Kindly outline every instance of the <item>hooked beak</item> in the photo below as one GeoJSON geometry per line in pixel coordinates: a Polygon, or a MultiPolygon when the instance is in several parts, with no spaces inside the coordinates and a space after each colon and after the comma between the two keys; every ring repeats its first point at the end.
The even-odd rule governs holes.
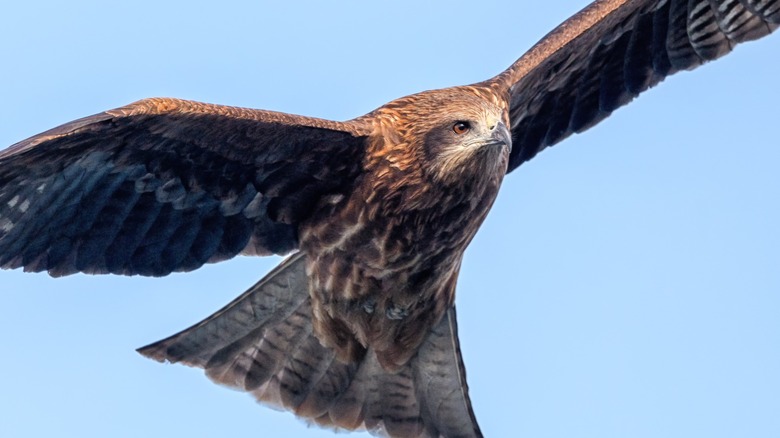
{"type": "Polygon", "coordinates": [[[506,145],[511,153],[512,145],[512,138],[511,133],[505,124],[500,120],[493,128],[491,132],[490,141],[489,145],[506,145]]]}

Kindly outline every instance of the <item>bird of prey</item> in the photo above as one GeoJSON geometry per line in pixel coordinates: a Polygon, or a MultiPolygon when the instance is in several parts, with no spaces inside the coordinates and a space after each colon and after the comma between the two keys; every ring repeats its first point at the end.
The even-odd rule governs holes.
{"type": "Polygon", "coordinates": [[[780,1],[620,1],[596,1],[550,33],[504,72],[478,84],[424,92],[397,99],[363,116],[343,122],[164,98],[148,99],[59,126],[0,151],[0,266],[62,275],[78,272],[161,276],[241,255],[291,254],[286,260],[233,302],[193,327],[139,350],[150,358],[201,367],[213,381],[253,393],[258,400],[288,410],[319,425],[347,429],[363,428],[390,436],[482,436],[471,405],[458,343],[454,298],[462,255],[492,205],[505,174],[571,134],[588,129],[665,77],[724,55],[738,43],[762,37],[780,25],[780,1]]]}

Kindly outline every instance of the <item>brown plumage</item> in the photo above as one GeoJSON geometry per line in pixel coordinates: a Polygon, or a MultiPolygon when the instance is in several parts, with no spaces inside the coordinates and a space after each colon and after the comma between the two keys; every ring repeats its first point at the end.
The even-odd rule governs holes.
{"type": "Polygon", "coordinates": [[[400,99],[359,120],[372,127],[363,164],[363,175],[357,179],[351,193],[317,211],[301,227],[299,248],[309,256],[307,271],[311,279],[315,329],[325,344],[336,349],[343,360],[360,360],[365,347],[372,347],[385,369],[396,369],[408,361],[431,328],[453,303],[455,281],[463,252],[492,204],[506,169],[510,141],[503,109],[485,100],[479,88],[465,87],[420,94],[400,99]],[[452,127],[460,121],[469,121],[471,133],[458,134],[452,127]],[[435,110],[447,104],[451,109],[444,113],[435,110]]]}
{"type": "Polygon", "coordinates": [[[559,27],[500,75],[479,84],[425,92],[395,100],[364,116],[343,122],[170,99],[149,99],[66,124],[0,151],[0,266],[64,275],[76,272],[157,275],[190,270],[240,254],[258,255],[296,253],[238,299],[194,327],[140,350],[149,357],[202,367],[212,380],[250,392],[262,401],[281,406],[320,424],[349,429],[364,427],[394,436],[480,436],[471,407],[455,327],[454,294],[462,256],[495,199],[504,174],[574,132],[582,132],[670,74],[724,55],[737,43],[766,35],[780,24],[780,1],[619,1],[597,1],[559,27]]]}

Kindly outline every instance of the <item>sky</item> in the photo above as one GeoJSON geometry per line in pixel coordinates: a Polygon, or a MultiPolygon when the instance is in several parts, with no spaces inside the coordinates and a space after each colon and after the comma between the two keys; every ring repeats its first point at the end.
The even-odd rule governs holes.
{"type": "MultiPolygon", "coordinates": [[[[775,34],[694,71],[672,77],[596,127],[547,150],[508,176],[494,207],[465,256],[458,287],[459,333],[475,412],[485,436],[554,437],[780,437],[780,200],[778,90],[780,37],[775,34]]],[[[151,96],[166,96],[344,120],[366,113],[392,99],[423,90],[477,82],[499,73],[556,25],[585,5],[584,0],[549,2],[515,1],[275,2],[4,2],[0,9],[0,148],[62,123],[151,96]]],[[[156,278],[75,275],[61,278],[0,270],[0,437],[333,436],[332,432],[308,427],[292,415],[257,405],[250,396],[214,385],[199,370],[149,361],[134,350],[189,326],[223,306],[269,271],[279,260],[241,257],[189,273],[156,278]]]]}

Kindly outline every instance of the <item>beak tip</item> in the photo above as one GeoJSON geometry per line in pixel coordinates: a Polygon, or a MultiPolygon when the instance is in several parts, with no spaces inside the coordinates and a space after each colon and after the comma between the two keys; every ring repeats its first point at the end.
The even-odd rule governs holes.
{"type": "Polygon", "coordinates": [[[512,146],[512,138],[511,133],[507,126],[501,121],[497,123],[493,130],[493,138],[502,142],[507,145],[511,152],[512,146]]]}

